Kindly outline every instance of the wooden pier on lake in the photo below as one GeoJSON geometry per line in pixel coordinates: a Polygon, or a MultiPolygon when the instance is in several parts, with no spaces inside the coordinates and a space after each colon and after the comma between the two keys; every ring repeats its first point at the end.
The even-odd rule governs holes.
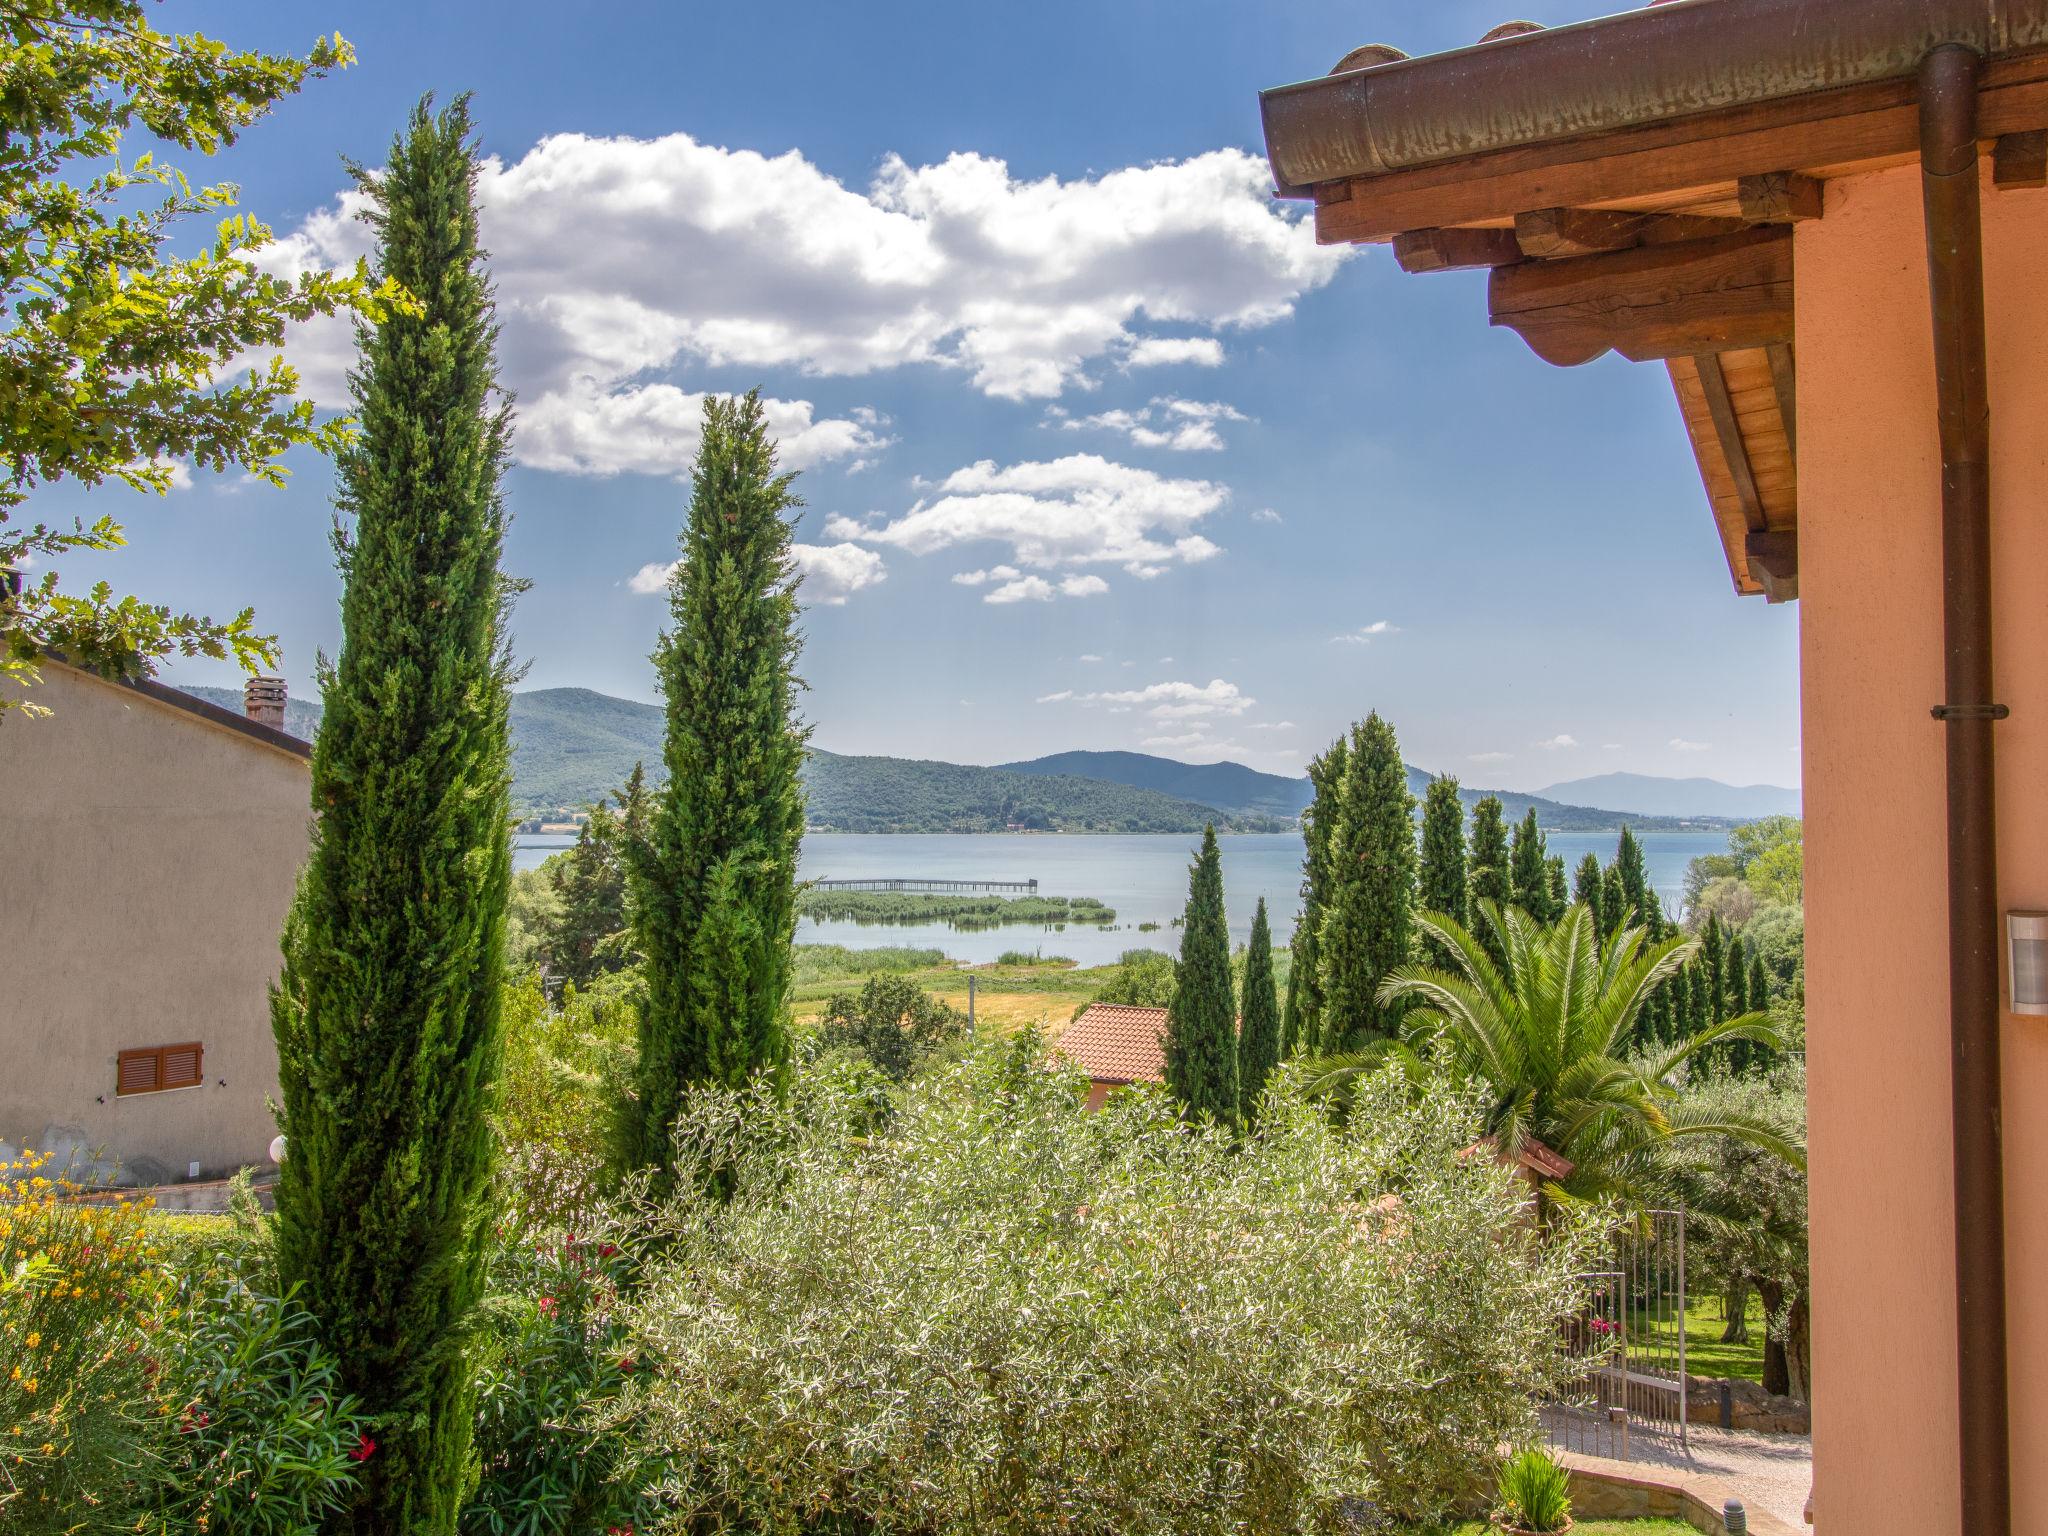
{"type": "Polygon", "coordinates": [[[1010,893],[1037,896],[1039,884],[1036,878],[1022,881],[901,878],[827,878],[808,882],[816,890],[863,892],[897,892],[927,894],[1010,893]]]}

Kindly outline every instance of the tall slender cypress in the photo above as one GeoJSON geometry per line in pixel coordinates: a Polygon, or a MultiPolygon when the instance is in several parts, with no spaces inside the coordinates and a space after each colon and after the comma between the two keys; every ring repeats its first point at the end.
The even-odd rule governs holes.
{"type": "Polygon", "coordinates": [[[1457,779],[1443,776],[1430,782],[1424,800],[1419,887],[1419,898],[1423,908],[1448,915],[1464,926],[1468,916],[1467,866],[1463,808],[1457,779]]]}
{"type": "Polygon", "coordinates": [[[379,245],[377,266],[419,302],[357,333],[362,358],[350,382],[362,433],[339,462],[337,553],[343,580],[341,654],[320,672],[326,711],[312,757],[313,844],[283,937],[284,969],[271,998],[288,1149],[276,1193],[279,1279],[310,1311],[350,1393],[375,1417],[374,1448],[356,1468],[357,1487],[327,1528],[441,1536],[454,1530],[472,1443],[473,1379],[465,1352],[483,1282],[493,1144],[489,1116],[501,1052],[499,1003],[509,870],[508,583],[498,569],[505,522],[499,483],[510,437],[506,404],[496,387],[493,304],[476,232],[476,155],[466,98],[439,112],[417,106],[382,175],[355,172],[379,245]]]}
{"type": "Polygon", "coordinates": [[[1701,943],[1700,955],[1703,964],[1707,990],[1707,1010],[1709,1023],[1720,1023],[1726,1019],[1725,947],[1723,931],[1718,915],[1710,914],[1701,943]]]}
{"type": "Polygon", "coordinates": [[[1218,845],[1213,825],[1206,828],[1199,855],[1191,868],[1176,986],[1164,1041],[1164,1077],[1169,1090],[1191,1118],[1208,1118],[1235,1125],[1239,1112],[1238,1051],[1229,946],[1218,845]]]}
{"type": "Polygon", "coordinates": [[[1546,862],[1548,893],[1548,903],[1547,920],[1553,922],[1560,920],[1570,904],[1570,891],[1565,862],[1563,855],[1548,855],[1546,862]]]}
{"type": "Polygon", "coordinates": [[[1547,865],[1547,843],[1539,825],[1533,805],[1514,829],[1510,854],[1511,902],[1540,922],[1550,922],[1550,888],[1547,865]]]}
{"type": "Polygon", "coordinates": [[[1281,1049],[1283,1057],[1314,1053],[1320,1048],[1322,1007],[1319,936],[1331,881],[1330,846],[1338,820],[1339,795],[1349,749],[1347,739],[1341,735],[1326,752],[1312,761],[1308,770],[1313,792],[1312,804],[1303,812],[1304,874],[1301,888],[1302,906],[1291,941],[1291,962],[1288,992],[1282,1023],[1281,1049]]]}
{"type": "MultiPolygon", "coordinates": [[[[1510,852],[1502,802],[1490,794],[1478,801],[1473,810],[1468,891],[1470,910],[1477,915],[1481,902],[1490,901],[1503,907],[1511,901],[1510,852]]],[[[1504,942],[1490,923],[1481,920],[1476,937],[1498,965],[1506,962],[1504,942]]]]}
{"type": "Polygon", "coordinates": [[[1635,926],[1640,924],[1640,917],[1633,909],[1618,864],[1610,863],[1605,870],[1603,881],[1603,898],[1605,917],[1610,928],[1635,926]]]}
{"type": "Polygon", "coordinates": [[[738,1086],[761,1072],[782,1083],[788,1060],[787,997],[795,919],[795,871],[805,812],[799,773],[808,732],[796,720],[798,585],[786,512],[801,505],[777,459],[757,392],[740,397],[707,397],[679,561],[669,583],[672,623],[653,655],[667,704],[664,755],[667,776],[635,868],[636,914],[648,988],[640,1025],[635,1137],[637,1161],[673,1175],[671,1135],[683,1097],[694,1084],[738,1086]]]}
{"type": "Polygon", "coordinates": [[[1238,1034],[1238,1072],[1242,1123],[1248,1126],[1256,1122],[1259,1099],[1271,1073],[1280,1058],[1280,1016],[1274,974],[1270,927],[1264,898],[1257,905],[1247,948],[1238,1034]]]}
{"type": "Polygon", "coordinates": [[[1576,903],[1586,906],[1592,915],[1597,929],[1604,939],[1611,925],[1606,910],[1604,874],[1597,855],[1589,850],[1582,859],[1575,872],[1573,898],[1576,903]]]}
{"type": "Polygon", "coordinates": [[[1665,929],[1663,907],[1649,886],[1645,861],[1640,845],[1625,824],[1621,829],[1614,866],[1619,879],[1624,899],[1634,915],[1630,922],[1645,929],[1647,939],[1653,943],[1663,936],[1665,929]]]}
{"type": "Polygon", "coordinates": [[[1764,1012],[1769,1009],[1770,1000],[1769,976],[1760,951],[1752,951],[1749,964],[1747,1011],[1764,1012]]]}
{"type": "Polygon", "coordinates": [[[1412,796],[1394,730],[1375,713],[1353,731],[1331,851],[1332,884],[1319,938],[1323,1006],[1322,1050],[1332,1052],[1353,1048],[1371,1037],[1392,1035],[1399,1011],[1378,1002],[1378,986],[1391,970],[1412,958],[1417,855],[1412,796]]]}

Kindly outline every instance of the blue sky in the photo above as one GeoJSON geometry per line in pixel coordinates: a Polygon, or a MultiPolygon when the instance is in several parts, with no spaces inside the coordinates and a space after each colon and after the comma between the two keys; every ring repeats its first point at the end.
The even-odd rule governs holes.
{"type": "MultiPolygon", "coordinates": [[[[992,762],[1074,747],[1124,747],[1293,772],[1350,720],[1375,707],[1397,724],[1409,760],[1478,783],[1525,789],[1609,769],[1797,783],[1796,610],[1735,598],[1663,370],[1613,360],[1557,371],[1487,324],[1479,275],[1402,276],[1383,249],[1320,253],[1262,179],[1257,89],[1316,74],[1367,40],[1424,52],[1473,40],[1505,15],[1495,3],[1246,5],[1237,0],[976,6],[908,4],[313,5],[169,0],[158,23],[282,49],[338,26],[361,62],[290,103],[215,167],[284,238],[279,265],[351,257],[363,238],[339,201],[342,155],[375,165],[417,95],[471,89],[488,154],[485,218],[505,317],[504,367],[522,411],[507,567],[533,581],[514,623],[530,686],[576,685],[646,699],[664,599],[643,591],[673,551],[697,394],[761,386],[801,473],[809,587],[806,710],[822,747],[992,762]]],[[[105,573],[151,597],[217,613],[254,601],[303,693],[317,648],[339,645],[326,465],[308,458],[285,493],[204,475],[155,505],[122,489],[51,495],[53,508],[127,513],[133,543],[105,573]]],[[[335,405],[342,337],[303,338],[308,382],[335,405]]],[[[233,682],[226,667],[181,663],[175,681],[233,682]]],[[[1574,9],[1524,0],[1523,15],[1561,23],[1574,9]]]]}

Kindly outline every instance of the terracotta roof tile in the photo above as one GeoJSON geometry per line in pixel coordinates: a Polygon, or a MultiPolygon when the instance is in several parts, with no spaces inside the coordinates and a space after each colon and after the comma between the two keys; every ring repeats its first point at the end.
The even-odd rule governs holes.
{"type": "Polygon", "coordinates": [[[1069,1059],[1093,1081],[1109,1083],[1163,1082],[1163,1038],[1168,1022],[1167,1008],[1103,1004],[1092,1004],[1054,1041],[1053,1050],[1069,1059]]]}

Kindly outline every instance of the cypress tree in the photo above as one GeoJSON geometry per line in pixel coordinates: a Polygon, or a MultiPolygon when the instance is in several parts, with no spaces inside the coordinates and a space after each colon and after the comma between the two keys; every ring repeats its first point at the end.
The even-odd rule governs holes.
{"type": "Polygon", "coordinates": [[[1164,1074],[1167,1088],[1191,1118],[1205,1117],[1235,1125],[1239,1110],[1238,1056],[1229,946],[1218,845],[1213,825],[1206,828],[1198,857],[1191,868],[1189,894],[1185,908],[1178,978],[1164,1040],[1164,1074]]]}
{"type": "Polygon", "coordinates": [[[288,1152],[275,1195],[279,1282],[310,1310],[347,1391],[375,1418],[375,1449],[354,1468],[358,1484],[327,1528],[443,1536],[454,1531],[471,1449],[474,1380],[465,1355],[483,1282],[494,1144],[489,1117],[501,1052],[499,1001],[510,868],[507,607],[513,587],[498,571],[505,520],[499,484],[510,438],[507,408],[496,386],[494,307],[476,234],[476,155],[466,97],[439,113],[419,104],[380,175],[355,172],[378,243],[377,267],[417,299],[419,308],[358,329],[360,361],[350,383],[361,434],[339,460],[337,505],[351,521],[334,535],[343,584],[341,654],[320,669],[326,714],[312,755],[313,842],[283,937],[284,969],[271,997],[288,1152]]]}
{"type": "Polygon", "coordinates": [[[1633,926],[1640,921],[1631,904],[1618,865],[1611,863],[1605,869],[1602,885],[1604,912],[1609,928],[1633,926]]]}
{"type": "Polygon", "coordinates": [[[1692,1032],[1694,1013],[1693,986],[1693,968],[1689,965],[1680,969],[1673,977],[1669,985],[1672,998],[1673,1012],[1676,1028],[1688,1033],[1692,1032]]]}
{"type": "Polygon", "coordinates": [[[805,811],[799,775],[807,734],[795,714],[798,601],[787,511],[801,504],[777,461],[757,392],[740,398],[707,397],[679,563],[670,582],[672,622],[653,655],[666,699],[666,788],[655,803],[634,873],[638,938],[645,961],[647,996],[640,1023],[635,1138],[636,1161],[673,1175],[671,1133],[683,1097],[693,1084],[737,1086],[760,1072],[781,1084],[788,1068],[787,993],[795,919],[795,870],[805,811]]]}
{"type": "Polygon", "coordinates": [[[1321,1047],[1326,1053],[1352,1048],[1369,1037],[1392,1035],[1398,1013],[1379,1004],[1376,991],[1388,972],[1411,959],[1417,854],[1411,795],[1394,730],[1375,713],[1353,731],[1331,850],[1332,882],[1319,941],[1324,1014],[1321,1047]]]}
{"type": "Polygon", "coordinates": [[[1448,915],[1463,925],[1468,917],[1465,817],[1457,779],[1445,777],[1432,780],[1426,792],[1423,811],[1419,895],[1423,908],[1448,915]]]}
{"type": "Polygon", "coordinates": [[[1550,855],[1546,862],[1548,891],[1548,921],[1555,922],[1562,917],[1570,904],[1569,882],[1563,855],[1550,855]]]}
{"type": "Polygon", "coordinates": [[[1319,1049],[1322,1007],[1319,936],[1331,881],[1330,846],[1338,820],[1339,794],[1349,750],[1347,739],[1341,735],[1324,754],[1312,761],[1308,771],[1313,790],[1312,804],[1303,812],[1304,872],[1301,888],[1302,906],[1291,941],[1292,959],[1287,1000],[1282,1023],[1281,1055],[1312,1054],[1319,1049]]]}
{"type": "Polygon", "coordinates": [[[1697,1033],[1707,1028],[1714,1022],[1709,994],[1709,977],[1704,959],[1696,957],[1687,968],[1690,980],[1688,1025],[1690,1032],[1697,1033]]]}
{"type": "Polygon", "coordinates": [[[1280,1018],[1274,974],[1269,922],[1263,897],[1257,904],[1246,956],[1238,1044],[1238,1069],[1242,1123],[1250,1127],[1256,1120],[1259,1100],[1270,1074],[1280,1058],[1280,1018]]]}
{"type": "Polygon", "coordinates": [[[1725,952],[1722,928],[1718,915],[1710,914],[1701,945],[1701,955],[1707,992],[1706,1005],[1709,1023],[1720,1023],[1726,1019],[1725,952]]]}
{"type": "Polygon", "coordinates": [[[1770,1005],[1769,976],[1760,952],[1752,952],[1749,965],[1747,1011],[1766,1012],[1770,1005]]]}
{"type": "Polygon", "coordinates": [[[548,960],[553,977],[584,988],[599,976],[623,969],[632,959],[625,933],[628,924],[623,824],[602,799],[592,809],[567,857],[550,863],[550,880],[560,901],[560,915],[547,934],[548,960]]]}
{"type": "Polygon", "coordinates": [[[1547,864],[1547,844],[1533,805],[1514,829],[1510,855],[1510,901],[1541,923],[1550,921],[1550,888],[1547,864]]]}
{"type": "Polygon", "coordinates": [[[1575,873],[1573,900],[1587,907],[1603,940],[1609,929],[1610,923],[1606,910],[1604,875],[1597,855],[1589,851],[1582,859],[1575,873]]]}
{"type": "Polygon", "coordinates": [[[1648,941],[1655,942],[1664,935],[1662,904],[1655,899],[1648,882],[1645,862],[1641,849],[1630,828],[1625,825],[1621,830],[1614,866],[1627,907],[1634,913],[1631,924],[1644,927],[1648,941]]]}
{"type": "Polygon", "coordinates": [[[1508,836],[1501,801],[1490,794],[1477,802],[1473,809],[1468,887],[1469,907],[1479,925],[1476,936],[1497,964],[1505,964],[1505,947],[1491,925],[1478,918],[1482,900],[1504,905],[1511,900],[1508,836]]]}

